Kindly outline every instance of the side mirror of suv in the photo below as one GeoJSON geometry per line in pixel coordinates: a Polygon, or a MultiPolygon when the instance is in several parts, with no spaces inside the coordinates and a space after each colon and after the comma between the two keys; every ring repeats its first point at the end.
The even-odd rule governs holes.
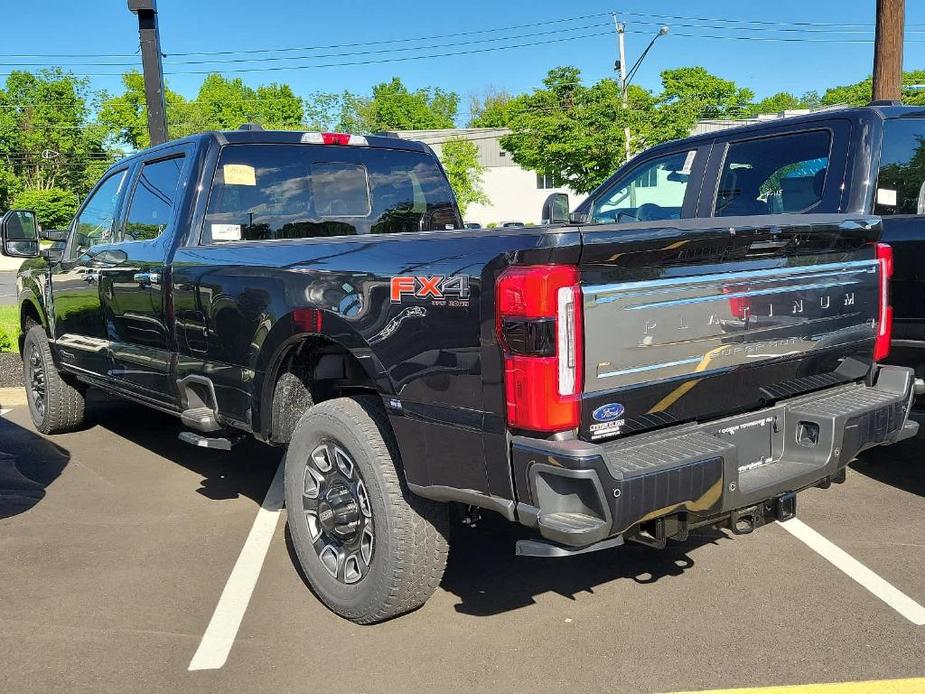
{"type": "Polygon", "coordinates": [[[543,205],[541,218],[545,224],[554,224],[567,223],[569,220],[569,199],[567,194],[563,193],[553,193],[548,196],[543,205]]]}
{"type": "Polygon", "coordinates": [[[35,212],[28,210],[9,210],[0,220],[0,253],[5,256],[16,258],[34,258],[39,257],[40,253],[38,227],[35,212]]]}

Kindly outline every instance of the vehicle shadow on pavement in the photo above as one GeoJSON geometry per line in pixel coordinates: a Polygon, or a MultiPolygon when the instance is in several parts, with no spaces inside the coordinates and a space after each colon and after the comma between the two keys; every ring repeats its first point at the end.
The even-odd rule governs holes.
{"type": "Polygon", "coordinates": [[[449,561],[441,587],[460,598],[456,612],[477,616],[495,615],[534,604],[536,596],[552,592],[573,600],[578,593],[593,593],[595,587],[619,579],[630,579],[639,584],[652,584],[665,577],[681,575],[696,564],[691,553],[701,546],[727,539],[727,535],[721,531],[704,528],[692,533],[685,543],[670,543],[665,550],[657,550],[631,543],[618,548],[563,558],[539,558],[514,556],[514,543],[522,534],[519,528],[491,514],[486,514],[476,528],[454,527],[449,561]]]}
{"type": "Polygon", "coordinates": [[[0,520],[29,511],[44,498],[46,489],[62,472],[70,460],[70,453],[66,450],[39,435],[4,418],[0,418],[0,520]]]}
{"type": "Polygon", "coordinates": [[[854,470],[870,478],[904,491],[925,497],[925,438],[918,436],[894,445],[877,447],[863,453],[849,465],[854,470]]]}
{"type": "Polygon", "coordinates": [[[155,454],[202,476],[201,486],[194,491],[210,499],[217,500],[235,499],[242,496],[254,500],[258,505],[262,503],[283,452],[279,449],[264,445],[249,437],[229,452],[198,448],[177,439],[180,432],[185,430],[179,419],[146,407],[100,394],[93,393],[88,412],[90,426],[99,426],[155,454]]]}

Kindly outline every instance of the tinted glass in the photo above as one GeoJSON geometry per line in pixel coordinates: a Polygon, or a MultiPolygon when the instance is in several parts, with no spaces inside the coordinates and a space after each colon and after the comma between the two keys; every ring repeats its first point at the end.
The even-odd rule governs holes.
{"type": "Polygon", "coordinates": [[[907,214],[925,214],[925,120],[915,119],[889,120],[885,124],[874,210],[875,214],[884,215],[907,214]]]}
{"type": "Polygon", "coordinates": [[[135,187],[134,192],[127,216],[123,237],[125,241],[151,240],[157,238],[165,229],[170,219],[173,207],[176,201],[184,157],[175,157],[170,159],[159,161],[144,165],[135,187]]]}
{"type": "Polygon", "coordinates": [[[720,181],[714,212],[715,216],[739,216],[815,212],[836,212],[823,208],[822,198],[828,169],[831,134],[827,131],[813,131],[732,143],[729,147],[720,181]]]}
{"type": "Polygon", "coordinates": [[[592,221],[596,223],[622,223],[674,219],[680,219],[695,151],[677,153],[653,161],[630,173],[629,178],[619,181],[593,204],[592,221]]]}
{"type": "Polygon", "coordinates": [[[121,171],[110,176],[99,186],[87,203],[77,219],[75,231],[76,235],[74,248],[78,254],[94,246],[112,242],[113,225],[120,194],[126,175],[126,171],[121,171]]]}
{"type": "Polygon", "coordinates": [[[435,159],[423,153],[348,146],[286,145],[231,145],[223,149],[213,182],[203,233],[204,243],[246,240],[266,240],[441,230],[458,227],[460,223],[451,190],[435,159]]]}

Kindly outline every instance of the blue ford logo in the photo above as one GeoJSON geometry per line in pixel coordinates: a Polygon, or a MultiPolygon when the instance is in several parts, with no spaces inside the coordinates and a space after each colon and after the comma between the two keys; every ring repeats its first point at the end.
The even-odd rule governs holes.
{"type": "Polygon", "coordinates": [[[595,409],[592,414],[593,419],[599,422],[608,422],[618,419],[624,412],[624,405],[617,403],[610,403],[595,409]]]}

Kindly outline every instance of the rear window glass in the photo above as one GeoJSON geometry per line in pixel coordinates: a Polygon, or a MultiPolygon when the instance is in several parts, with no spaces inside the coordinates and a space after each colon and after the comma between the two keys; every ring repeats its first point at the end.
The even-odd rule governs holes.
{"type": "Polygon", "coordinates": [[[460,224],[450,187],[433,157],[423,153],[348,146],[285,145],[230,145],[223,149],[213,181],[203,232],[203,243],[213,243],[429,231],[455,228],[460,224]]]}
{"type": "Polygon", "coordinates": [[[874,213],[880,215],[915,214],[925,214],[925,119],[903,119],[901,120],[890,120],[885,123],[879,173],[875,195],[874,213]]]}
{"type": "Polygon", "coordinates": [[[823,130],[776,136],[732,143],[729,147],[721,178],[715,206],[715,216],[739,216],[836,211],[823,209],[822,198],[828,170],[831,134],[823,130]]]}

